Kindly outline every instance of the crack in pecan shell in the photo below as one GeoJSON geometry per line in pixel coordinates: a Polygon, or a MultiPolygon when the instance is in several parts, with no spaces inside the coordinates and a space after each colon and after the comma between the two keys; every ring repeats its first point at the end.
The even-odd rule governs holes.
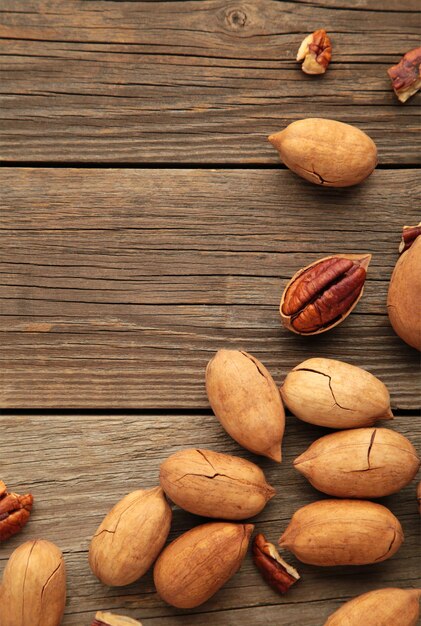
{"type": "Polygon", "coordinates": [[[311,74],[321,74],[325,72],[331,60],[332,52],[332,48],[329,36],[324,29],[319,29],[304,39],[300,46],[296,58],[298,62],[303,60],[302,69],[304,73],[311,74]]]}
{"type": "Polygon", "coordinates": [[[392,86],[398,98],[401,102],[405,102],[421,88],[421,46],[406,53],[402,58],[399,63],[387,70],[389,76],[392,82],[392,86]]]}
{"type": "Polygon", "coordinates": [[[254,539],[253,544],[253,556],[254,562],[261,573],[265,581],[274,589],[279,593],[285,594],[292,585],[300,579],[300,576],[296,570],[282,559],[279,554],[274,545],[266,541],[265,536],[259,533],[254,539]]]}
{"type": "Polygon", "coordinates": [[[421,223],[417,226],[403,226],[402,238],[399,247],[399,252],[400,254],[409,249],[416,239],[417,237],[421,235],[421,223]]]}
{"type": "Polygon", "coordinates": [[[33,497],[31,494],[21,495],[7,491],[7,488],[4,482],[0,481],[0,542],[8,539],[19,532],[28,521],[32,509],[33,501],[33,497]]]}
{"type": "Polygon", "coordinates": [[[282,321],[287,328],[299,334],[313,334],[325,332],[345,319],[356,305],[362,294],[366,277],[367,269],[372,255],[336,255],[316,262],[296,273],[285,288],[281,301],[280,309],[282,321]]]}

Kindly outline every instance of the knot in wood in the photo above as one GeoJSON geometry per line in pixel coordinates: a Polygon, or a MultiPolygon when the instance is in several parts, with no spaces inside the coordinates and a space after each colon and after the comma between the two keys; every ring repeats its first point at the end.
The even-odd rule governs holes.
{"type": "Polygon", "coordinates": [[[247,21],[247,16],[243,9],[237,8],[232,8],[226,12],[226,21],[231,30],[238,31],[244,28],[247,21]]]}

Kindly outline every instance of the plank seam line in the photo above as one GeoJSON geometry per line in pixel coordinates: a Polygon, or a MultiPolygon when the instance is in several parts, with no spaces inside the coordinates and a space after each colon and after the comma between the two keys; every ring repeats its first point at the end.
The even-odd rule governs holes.
{"type": "MultiPolygon", "coordinates": [[[[45,417],[66,416],[76,416],[117,417],[122,416],[129,417],[142,416],[144,417],[162,415],[179,416],[191,415],[192,416],[212,416],[214,415],[210,408],[148,408],[144,409],[122,408],[105,408],[83,408],[79,409],[75,408],[6,408],[0,409],[2,418],[22,415],[23,416],[45,417]]],[[[421,415],[421,407],[418,409],[398,409],[394,410],[394,417],[410,417],[416,415],[421,415]]],[[[289,411],[286,411],[286,417],[294,417],[289,411]]]]}
{"type": "MultiPolygon", "coordinates": [[[[4,160],[0,162],[0,168],[23,168],[46,169],[147,169],[187,170],[192,169],[204,170],[208,169],[213,170],[285,170],[289,169],[281,163],[252,163],[224,162],[220,163],[216,162],[193,162],[173,163],[165,161],[163,162],[121,162],[69,161],[65,162],[55,161],[20,161],[4,160]]],[[[377,165],[376,170],[415,170],[420,169],[419,163],[415,162],[413,163],[387,163],[377,165]]]]}

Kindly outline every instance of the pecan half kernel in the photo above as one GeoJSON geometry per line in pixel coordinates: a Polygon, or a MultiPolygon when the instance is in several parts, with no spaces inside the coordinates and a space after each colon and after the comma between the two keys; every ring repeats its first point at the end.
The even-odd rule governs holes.
{"type": "Polygon", "coordinates": [[[329,36],[324,29],[319,29],[304,39],[299,48],[296,59],[298,61],[303,61],[302,68],[303,72],[314,75],[315,74],[324,74],[331,60],[332,52],[332,48],[329,36]]]}
{"type": "Polygon", "coordinates": [[[393,66],[387,70],[389,76],[392,82],[392,86],[399,100],[404,103],[421,88],[421,46],[406,53],[397,65],[393,66]]]}
{"type": "Polygon", "coordinates": [[[33,495],[27,494],[22,496],[15,493],[9,493],[4,482],[0,481],[0,542],[10,538],[21,530],[28,520],[30,515],[33,503],[33,495]]]}
{"type": "Polygon", "coordinates": [[[289,329],[299,334],[316,334],[324,332],[337,325],[347,317],[356,305],[362,295],[368,266],[372,255],[355,255],[351,254],[327,257],[310,265],[296,273],[285,288],[281,301],[280,308],[282,322],[289,329]]]}
{"type": "Polygon", "coordinates": [[[253,542],[253,558],[256,565],[266,582],[274,589],[281,594],[285,594],[292,585],[300,579],[300,576],[296,570],[282,559],[275,547],[272,543],[267,542],[263,534],[257,534],[253,542]]]}
{"type": "Polygon", "coordinates": [[[403,226],[402,238],[399,247],[399,253],[402,253],[411,247],[417,237],[421,235],[421,223],[417,226],[403,226]]]}
{"type": "Polygon", "coordinates": [[[135,620],[129,617],[118,615],[113,614],[108,612],[97,612],[94,620],[91,626],[142,626],[141,622],[135,620]]]}

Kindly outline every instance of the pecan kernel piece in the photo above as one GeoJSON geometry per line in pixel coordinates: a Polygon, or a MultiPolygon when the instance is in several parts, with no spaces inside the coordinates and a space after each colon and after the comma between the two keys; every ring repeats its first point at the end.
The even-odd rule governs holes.
{"type": "Polygon", "coordinates": [[[404,103],[421,88],[421,46],[406,53],[397,64],[387,70],[389,76],[392,82],[392,86],[399,100],[404,103]]]}
{"type": "Polygon", "coordinates": [[[274,545],[266,541],[264,535],[259,533],[254,539],[253,544],[253,556],[254,562],[261,573],[265,581],[274,589],[279,593],[285,594],[292,585],[300,579],[300,576],[296,570],[282,559],[274,545]]]}
{"type": "Polygon", "coordinates": [[[287,285],[282,297],[280,309],[282,321],[287,328],[299,334],[314,334],[326,331],[344,320],[356,305],[362,294],[368,265],[372,255],[336,255],[316,262],[296,273],[287,285]]]}
{"type": "Polygon", "coordinates": [[[4,482],[0,481],[0,542],[8,539],[19,532],[29,519],[33,503],[33,498],[31,494],[21,495],[14,493],[9,493],[4,482]]]}
{"type": "Polygon", "coordinates": [[[125,616],[117,615],[107,612],[97,612],[94,620],[90,626],[142,626],[141,622],[125,616]]]}
{"type": "Polygon", "coordinates": [[[411,247],[417,237],[421,235],[421,223],[417,226],[403,226],[402,238],[399,247],[399,253],[402,253],[411,247]]]}
{"type": "Polygon", "coordinates": [[[331,42],[329,37],[324,29],[319,29],[304,39],[299,48],[296,59],[298,62],[303,60],[302,69],[304,73],[311,74],[324,74],[331,60],[332,50],[331,42]]]}

